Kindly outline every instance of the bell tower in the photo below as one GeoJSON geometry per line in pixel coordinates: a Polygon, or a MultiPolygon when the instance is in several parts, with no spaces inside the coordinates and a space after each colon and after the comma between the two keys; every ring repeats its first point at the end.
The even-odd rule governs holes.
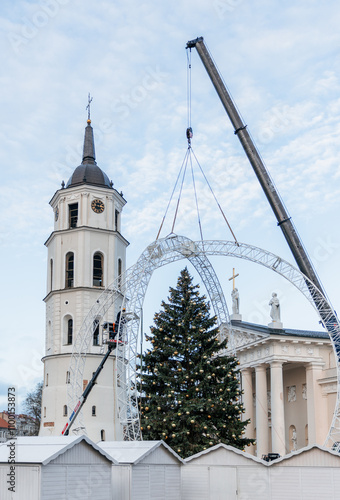
{"type": "MultiPolygon", "coordinates": [[[[67,396],[67,386],[72,382],[69,371],[70,360],[75,337],[91,307],[103,290],[115,280],[125,270],[127,241],[121,234],[121,216],[125,201],[122,194],[115,189],[112,182],[96,163],[93,130],[89,116],[85,132],[82,163],[76,168],[68,181],[55,193],[50,202],[54,216],[54,229],[45,244],[48,249],[46,311],[46,331],[44,365],[44,382],[42,400],[42,414],[40,435],[59,435],[68,419],[67,396]]],[[[88,436],[94,441],[122,439],[118,425],[114,426],[114,385],[115,357],[113,353],[108,360],[82,410],[88,436]]],[[[115,311],[111,311],[112,317],[100,318],[100,324],[94,331],[90,349],[86,359],[83,384],[84,388],[102,360],[100,326],[104,321],[114,322],[115,311]]],[[[71,434],[82,431],[71,428],[71,434]]]]}

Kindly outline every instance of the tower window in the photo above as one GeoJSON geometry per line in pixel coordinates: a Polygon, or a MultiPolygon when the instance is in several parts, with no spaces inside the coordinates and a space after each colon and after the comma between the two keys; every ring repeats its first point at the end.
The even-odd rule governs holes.
{"type": "Polygon", "coordinates": [[[63,416],[66,417],[68,413],[67,409],[67,405],[64,405],[63,408],[63,416]]]}
{"type": "Polygon", "coordinates": [[[66,384],[70,384],[70,373],[68,370],[66,373],[66,384]]]}
{"type": "Polygon", "coordinates": [[[118,231],[119,229],[119,211],[117,210],[115,210],[115,231],[118,231]]]}
{"type": "Polygon", "coordinates": [[[101,441],[105,441],[105,431],[103,428],[101,431],[101,441]]]}
{"type": "Polygon", "coordinates": [[[118,286],[119,290],[121,287],[121,283],[122,279],[121,281],[122,267],[122,261],[119,257],[118,262],[118,286]]]}
{"type": "Polygon", "coordinates": [[[68,252],[66,256],[66,280],[65,278],[66,283],[65,284],[66,288],[70,288],[74,286],[74,255],[72,252],[68,252]]]}
{"type": "Polygon", "coordinates": [[[46,380],[45,385],[47,388],[48,384],[48,372],[46,375],[46,380]]]}
{"type": "Polygon", "coordinates": [[[92,406],[92,416],[96,416],[96,406],[92,406]]]}
{"type": "Polygon", "coordinates": [[[93,326],[93,344],[94,346],[98,346],[99,344],[99,323],[96,321],[94,321],[93,326]]]}
{"type": "Polygon", "coordinates": [[[72,344],[73,338],[73,319],[68,319],[67,324],[67,344],[70,345],[72,344]]]}
{"type": "Polygon", "coordinates": [[[46,417],[46,407],[44,407],[43,415],[45,419],[46,417]]]}
{"type": "Polygon", "coordinates": [[[77,227],[78,215],[78,203],[74,203],[76,204],[70,204],[69,207],[69,226],[70,228],[74,228],[77,227]]]}
{"type": "Polygon", "coordinates": [[[103,255],[98,252],[94,254],[93,261],[93,286],[103,286],[103,255]]]}

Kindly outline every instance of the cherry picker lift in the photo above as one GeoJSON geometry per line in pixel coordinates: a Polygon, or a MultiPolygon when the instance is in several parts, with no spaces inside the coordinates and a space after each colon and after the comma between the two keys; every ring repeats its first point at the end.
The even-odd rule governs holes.
{"type": "Polygon", "coordinates": [[[100,364],[90,380],[72,412],[67,423],[63,429],[61,434],[65,436],[69,434],[70,429],[95,384],[97,379],[112,351],[116,349],[118,345],[122,345],[126,342],[123,341],[123,327],[127,320],[125,314],[125,308],[123,308],[122,313],[119,311],[117,316],[116,323],[105,322],[102,326],[104,331],[107,332],[108,338],[103,342],[107,345],[108,349],[100,364]]]}

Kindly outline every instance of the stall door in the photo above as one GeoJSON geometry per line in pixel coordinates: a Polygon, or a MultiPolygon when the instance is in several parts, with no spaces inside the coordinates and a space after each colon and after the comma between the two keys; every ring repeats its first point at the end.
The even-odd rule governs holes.
{"type": "Polygon", "coordinates": [[[107,500],[111,499],[111,464],[105,465],[48,465],[42,468],[42,487],[41,500],[73,500],[77,499],[84,500],[107,500]]]}
{"type": "Polygon", "coordinates": [[[210,500],[237,500],[237,487],[236,472],[236,468],[229,467],[215,466],[210,466],[209,475],[209,486],[210,500]]]}
{"type": "Polygon", "coordinates": [[[180,474],[180,466],[164,465],[137,465],[133,467],[132,474],[132,493],[131,500],[181,500],[180,474]]]}
{"type": "Polygon", "coordinates": [[[237,482],[238,498],[243,500],[267,500],[271,499],[270,493],[269,480],[269,476],[267,468],[266,468],[261,465],[260,467],[238,467],[237,472],[237,482]]]}

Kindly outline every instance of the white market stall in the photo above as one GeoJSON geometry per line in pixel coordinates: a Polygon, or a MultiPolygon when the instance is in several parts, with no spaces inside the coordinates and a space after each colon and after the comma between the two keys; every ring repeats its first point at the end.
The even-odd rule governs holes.
{"type": "Polygon", "coordinates": [[[288,499],[293,500],[338,500],[340,490],[340,456],[331,450],[315,445],[304,448],[271,462],[266,462],[230,446],[219,444],[185,460],[186,465],[182,469],[182,500],[237,500],[241,499],[262,500],[284,500],[288,499]]]}
{"type": "Polygon", "coordinates": [[[114,461],[119,463],[120,467],[112,467],[112,483],[113,491],[117,492],[119,500],[181,500],[181,468],[183,461],[167,444],[162,441],[103,441],[97,445],[105,451],[114,461]]]}
{"type": "Polygon", "coordinates": [[[111,467],[115,462],[107,453],[85,436],[75,437],[19,437],[15,440],[11,440],[0,445],[0,500],[73,500],[78,498],[84,500],[107,500],[119,497],[111,496],[111,467]],[[7,482],[10,478],[11,467],[15,466],[14,473],[11,478],[14,483],[14,492],[8,489],[12,484],[7,482]],[[12,443],[12,454],[15,458],[15,463],[8,463],[10,448],[9,443],[12,443]]]}

